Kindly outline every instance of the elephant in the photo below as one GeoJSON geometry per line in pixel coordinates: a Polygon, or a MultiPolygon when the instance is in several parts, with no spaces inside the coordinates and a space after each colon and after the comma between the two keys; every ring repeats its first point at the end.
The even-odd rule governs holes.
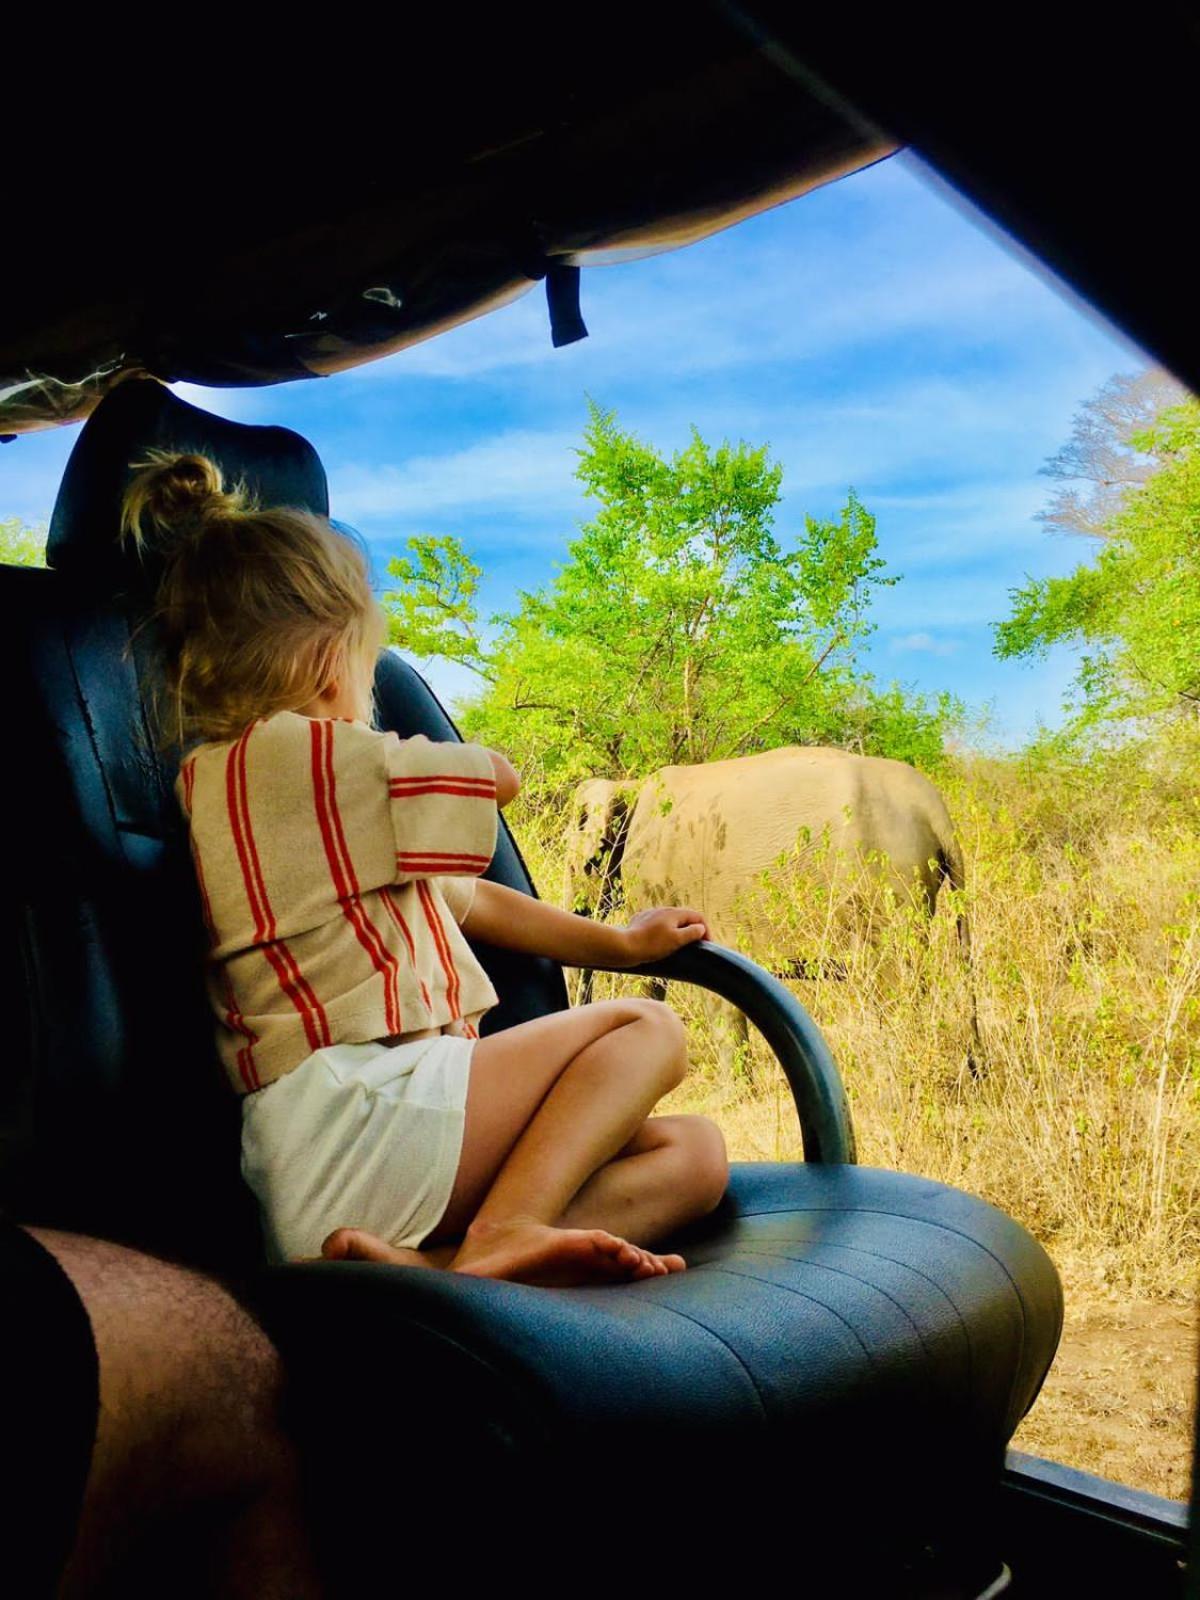
{"type": "Polygon", "coordinates": [[[572,824],[568,830],[565,861],[564,905],[570,910],[590,916],[606,916],[620,900],[620,873],[630,818],[639,785],[595,778],[583,781],[576,787],[572,800],[572,824]]]}
{"type": "MultiPolygon", "coordinates": [[[[814,968],[804,950],[781,954],[777,947],[778,898],[772,918],[772,893],[786,892],[792,874],[829,885],[836,876],[848,887],[839,911],[846,916],[860,915],[867,888],[889,887],[897,897],[933,914],[941,885],[965,886],[964,859],[946,806],[934,783],[903,761],[857,755],[835,748],[788,746],[741,758],[661,768],[637,787],[601,779],[588,780],[575,791],[566,865],[567,905],[588,914],[605,915],[621,900],[630,912],[658,904],[689,904],[704,912],[714,941],[738,945],[785,976],[809,976],[814,968]]],[[[959,937],[965,951],[969,937],[965,917],[959,917],[959,937]]],[[[590,996],[590,973],[584,976],[581,999],[590,996]]]]}

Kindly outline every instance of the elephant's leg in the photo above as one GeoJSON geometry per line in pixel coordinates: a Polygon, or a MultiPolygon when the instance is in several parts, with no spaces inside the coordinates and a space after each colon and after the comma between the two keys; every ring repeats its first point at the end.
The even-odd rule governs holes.
{"type": "Polygon", "coordinates": [[[664,1002],[667,991],[667,981],[660,978],[652,977],[644,980],[644,994],[646,998],[664,1002]]]}
{"type": "Polygon", "coordinates": [[[750,1045],[749,1027],[746,1018],[740,1010],[714,995],[704,992],[703,1008],[720,1067],[736,1081],[752,1088],[755,1082],[750,1045]]]}

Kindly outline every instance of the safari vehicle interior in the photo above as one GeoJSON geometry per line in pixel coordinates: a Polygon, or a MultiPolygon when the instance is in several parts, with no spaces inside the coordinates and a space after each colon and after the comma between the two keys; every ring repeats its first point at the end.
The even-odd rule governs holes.
{"type": "MultiPolygon", "coordinates": [[[[238,1177],[236,1110],[216,1067],[199,967],[200,918],[173,788],[174,765],[151,725],[158,656],[147,612],[155,574],[117,546],[118,507],[131,464],[152,447],[204,452],[266,502],[337,515],[317,453],[294,432],[225,421],[179,399],[165,383],[262,384],[311,378],[400,350],[544,281],[555,343],[585,335],[581,267],[682,244],[910,145],[1186,381],[1200,382],[1192,283],[1183,256],[1148,265],[1098,232],[1090,199],[1129,155],[1086,111],[1101,80],[1154,108],[1163,163],[1142,175],[1151,200],[1178,182],[1196,142],[1186,111],[1200,56],[1194,20],[1168,7],[1144,58],[1074,39],[1067,25],[1006,18],[978,54],[932,23],[819,24],[780,5],[711,5],[638,14],[624,7],[579,50],[541,7],[472,46],[467,67],[450,23],[413,27],[405,46],[430,69],[390,94],[382,69],[356,61],[355,106],[288,132],[250,117],[178,130],[169,151],[150,149],[144,112],[100,121],[86,159],[64,174],[35,159],[17,176],[17,204],[30,237],[50,213],[90,248],[14,264],[0,317],[0,434],[84,420],[51,517],[47,568],[0,571],[6,717],[27,763],[3,793],[5,837],[20,841],[4,875],[4,1002],[11,1026],[0,1088],[0,1200],[17,1219],[120,1239],[224,1274],[262,1315],[288,1366],[294,1421],[325,1523],[414,1528],[453,1547],[460,1577],[568,1582],[580,1566],[577,1536],[558,1548],[530,1506],[657,1508],[634,1580],[744,1578],[775,1531],[818,1592],[960,1596],[1183,1593],[1186,1518],[1171,1504],[1005,1450],[1047,1374],[1061,1333],[1062,1296],[1053,1264],[1024,1228],[974,1197],[912,1175],[857,1166],[847,1101],[830,1051],[791,991],[735,953],[702,944],[654,970],[732,999],[767,1039],[793,1092],[805,1162],[738,1164],[724,1205],[683,1240],[689,1272],[621,1288],[552,1290],[355,1263],[261,1266],[251,1202],[238,1177]],[[464,1538],[461,1511],[436,1492],[453,1465],[499,1488],[464,1538]],[[410,1381],[360,1390],[355,1374],[392,1368],[410,1381]],[[166,1032],[180,1043],[170,1076],[156,1069],[166,1032]]],[[[479,949],[501,999],[488,1030],[566,1006],[563,973],[550,961],[479,949]]],[[[381,727],[457,739],[447,713],[414,669],[385,652],[375,678],[381,727]]],[[[393,1542],[330,1540],[335,1592],[374,1593],[398,1578],[393,1542]]],[[[505,825],[489,876],[536,893],[505,825]]],[[[313,63],[293,41],[274,57],[275,82],[312,83],[313,63]]],[[[242,77],[267,58],[247,42],[242,77]]]]}

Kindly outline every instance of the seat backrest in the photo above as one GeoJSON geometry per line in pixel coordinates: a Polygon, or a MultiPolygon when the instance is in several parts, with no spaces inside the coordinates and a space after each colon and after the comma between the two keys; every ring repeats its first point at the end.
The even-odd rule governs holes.
{"type": "MultiPolygon", "coordinates": [[[[211,1015],[203,992],[201,919],[184,830],[172,790],[178,758],[163,746],[151,712],[160,669],[152,628],[144,625],[156,574],[123,554],[116,539],[121,498],[132,464],[150,448],[202,451],[266,502],[328,512],[325,474],[311,445],[289,431],[227,422],[186,404],[154,381],[129,381],[102,402],[82,431],[66,469],[51,525],[48,570],[0,568],[0,645],[11,739],[0,806],[8,858],[0,878],[0,995],[8,1025],[0,1071],[0,1204],[17,1218],[126,1240],[184,1259],[232,1270],[252,1262],[259,1246],[251,1206],[238,1172],[239,1108],[217,1064],[211,1015]]],[[[479,948],[502,1000],[485,1032],[566,1005],[563,977],[555,963],[479,948]]],[[[422,678],[390,651],[383,653],[375,679],[381,726],[451,740],[458,732],[422,678]]],[[[489,876],[532,894],[532,884],[504,825],[489,876]]]]}

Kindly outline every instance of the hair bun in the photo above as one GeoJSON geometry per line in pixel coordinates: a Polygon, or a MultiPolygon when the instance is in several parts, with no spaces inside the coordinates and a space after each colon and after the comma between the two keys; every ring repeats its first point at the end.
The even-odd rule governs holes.
{"type": "Polygon", "coordinates": [[[135,473],[124,494],[121,522],[122,536],[131,539],[139,549],[144,548],[152,534],[177,534],[186,525],[204,521],[209,516],[242,509],[243,497],[239,492],[227,493],[220,467],[203,455],[153,452],[146,459],[135,464],[135,473]]]}

